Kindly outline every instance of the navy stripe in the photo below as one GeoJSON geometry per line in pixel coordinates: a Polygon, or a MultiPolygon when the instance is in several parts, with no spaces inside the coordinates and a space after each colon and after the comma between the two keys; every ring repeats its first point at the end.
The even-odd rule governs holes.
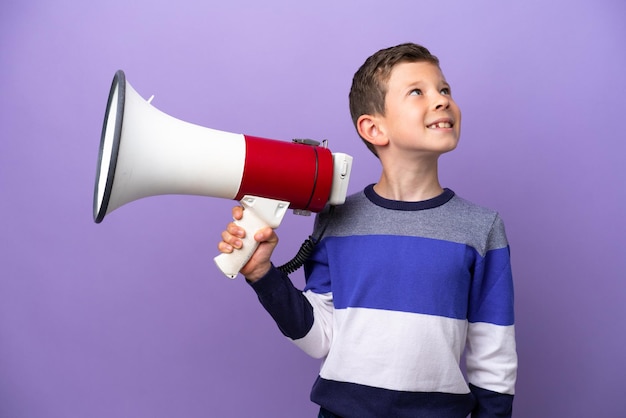
{"type": "Polygon", "coordinates": [[[374,184],[371,184],[364,189],[365,196],[376,205],[386,209],[405,211],[417,211],[435,208],[443,205],[453,198],[456,194],[451,190],[446,187],[441,194],[433,198],[421,201],[399,201],[386,199],[376,193],[374,189],[374,184]]]}
{"type": "Polygon", "coordinates": [[[476,407],[472,413],[472,417],[486,417],[507,418],[512,416],[512,411],[514,395],[504,394],[484,389],[471,384],[469,384],[470,389],[477,401],[476,407]]]}
{"type": "Polygon", "coordinates": [[[311,393],[311,400],[337,415],[343,417],[374,418],[388,417],[401,418],[429,417],[446,418],[452,418],[467,417],[474,407],[475,401],[473,393],[461,394],[456,394],[433,392],[404,392],[372,387],[351,383],[326,380],[318,376],[311,393]]]}

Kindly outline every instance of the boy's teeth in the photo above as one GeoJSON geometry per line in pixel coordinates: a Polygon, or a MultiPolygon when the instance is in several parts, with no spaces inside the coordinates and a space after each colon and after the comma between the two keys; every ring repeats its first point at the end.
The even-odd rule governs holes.
{"type": "Polygon", "coordinates": [[[450,128],[451,126],[451,124],[447,122],[441,122],[430,125],[430,128],[450,128]]]}

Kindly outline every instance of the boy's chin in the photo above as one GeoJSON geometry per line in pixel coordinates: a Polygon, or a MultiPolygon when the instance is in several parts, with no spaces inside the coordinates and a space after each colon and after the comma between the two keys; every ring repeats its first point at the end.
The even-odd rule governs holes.
{"type": "Polygon", "coordinates": [[[442,144],[442,145],[439,149],[439,153],[441,154],[445,154],[453,151],[457,148],[458,144],[458,141],[454,141],[446,144],[442,144]]]}

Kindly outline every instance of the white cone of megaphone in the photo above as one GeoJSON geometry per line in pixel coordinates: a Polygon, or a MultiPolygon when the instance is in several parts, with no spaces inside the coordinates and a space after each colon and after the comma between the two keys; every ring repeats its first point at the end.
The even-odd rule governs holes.
{"type": "Polygon", "coordinates": [[[246,263],[258,245],[253,238],[255,232],[263,226],[279,227],[287,208],[305,212],[320,212],[326,204],[339,205],[345,201],[353,157],[342,153],[331,153],[328,148],[309,140],[288,142],[232,133],[204,127],[176,119],[157,109],[139,95],[126,80],[122,70],[115,73],[108,99],[101,137],[93,204],[93,215],[96,223],[100,223],[109,213],[125,204],[145,197],[170,194],[197,195],[239,200],[245,209],[243,219],[237,221],[247,232],[242,249],[215,257],[216,264],[227,277],[234,278],[246,263]]]}

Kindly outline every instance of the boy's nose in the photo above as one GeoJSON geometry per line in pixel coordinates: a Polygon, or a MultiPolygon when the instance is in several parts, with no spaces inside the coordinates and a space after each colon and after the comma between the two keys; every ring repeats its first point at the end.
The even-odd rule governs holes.
{"type": "Polygon", "coordinates": [[[435,109],[438,110],[445,109],[449,108],[450,102],[447,96],[445,95],[439,94],[435,103],[435,109]]]}

